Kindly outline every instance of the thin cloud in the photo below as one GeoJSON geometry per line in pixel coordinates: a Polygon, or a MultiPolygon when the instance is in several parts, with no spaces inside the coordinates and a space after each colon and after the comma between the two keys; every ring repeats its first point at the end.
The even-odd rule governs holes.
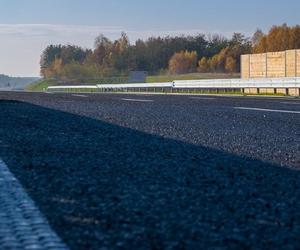
{"type": "MultiPolygon", "coordinates": [[[[22,36],[33,37],[39,36],[42,37],[56,37],[89,36],[96,37],[100,33],[106,34],[109,38],[113,39],[120,35],[120,33],[124,31],[128,34],[131,39],[135,40],[140,38],[145,39],[152,36],[168,36],[185,35],[208,34],[221,34],[229,38],[233,33],[232,31],[205,30],[197,29],[164,30],[126,30],[126,28],[119,26],[104,26],[74,25],[52,24],[0,24],[0,35],[22,36]]],[[[247,34],[245,35],[250,34],[250,32],[243,32],[247,34]]]]}
{"type": "Polygon", "coordinates": [[[123,29],[120,27],[98,26],[69,25],[65,25],[45,24],[0,24],[0,35],[18,35],[35,36],[64,35],[71,35],[96,34],[100,32],[111,33],[120,33],[123,29]]]}

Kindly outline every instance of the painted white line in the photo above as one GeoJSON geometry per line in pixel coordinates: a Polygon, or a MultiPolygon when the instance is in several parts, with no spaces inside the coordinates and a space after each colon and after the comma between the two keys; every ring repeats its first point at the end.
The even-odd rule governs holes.
{"type": "Polygon", "coordinates": [[[265,109],[260,108],[256,108],[242,107],[234,107],[235,109],[244,110],[260,111],[269,112],[287,113],[296,114],[300,114],[300,111],[296,111],[282,110],[265,109]]]}
{"type": "Polygon", "coordinates": [[[281,102],[279,103],[283,104],[296,105],[300,105],[300,102],[281,102]]]}
{"type": "Polygon", "coordinates": [[[190,99],[201,100],[214,100],[217,98],[207,97],[190,97],[190,99]]]}
{"type": "Polygon", "coordinates": [[[0,228],[1,232],[0,237],[0,249],[48,249],[49,246],[54,249],[69,249],[61,240],[51,228],[48,222],[43,216],[32,200],[27,194],[20,183],[10,171],[4,162],[0,158],[0,228]]]}
{"type": "Polygon", "coordinates": [[[77,97],[81,97],[85,98],[89,96],[77,94],[72,94],[72,96],[77,97]]]}
{"type": "Polygon", "coordinates": [[[153,100],[141,99],[130,99],[122,98],[121,100],[125,101],[136,102],[153,102],[153,100]]]}

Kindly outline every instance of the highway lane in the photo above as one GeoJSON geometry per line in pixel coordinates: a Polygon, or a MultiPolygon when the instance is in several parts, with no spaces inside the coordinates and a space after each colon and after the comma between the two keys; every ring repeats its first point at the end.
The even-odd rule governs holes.
{"type": "MultiPolygon", "coordinates": [[[[92,94],[77,95],[71,94],[18,94],[12,93],[13,97],[31,103],[92,118],[144,132],[213,148],[240,155],[248,156],[281,165],[296,166],[299,162],[299,157],[297,153],[299,142],[299,125],[300,99],[296,98],[237,97],[195,96],[136,95],[92,94]]],[[[9,94],[5,96],[1,98],[10,98],[9,94]]]]}
{"type": "Polygon", "coordinates": [[[0,97],[0,156],[28,191],[58,234],[71,248],[78,249],[106,247],[110,249],[144,249],[163,248],[176,249],[180,248],[193,249],[227,246],[231,248],[299,247],[300,219],[300,187],[300,141],[300,100],[287,98],[197,96],[87,94],[45,94],[1,92],[0,97]],[[290,111],[285,113],[275,111],[290,111]]]}

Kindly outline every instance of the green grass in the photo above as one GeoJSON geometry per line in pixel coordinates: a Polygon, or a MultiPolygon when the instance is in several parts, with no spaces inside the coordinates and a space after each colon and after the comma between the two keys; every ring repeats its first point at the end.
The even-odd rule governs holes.
{"type": "Polygon", "coordinates": [[[26,90],[31,91],[36,91],[38,92],[43,91],[49,87],[50,86],[57,85],[57,81],[50,79],[43,79],[37,82],[35,82],[31,84],[26,87],[26,90]]]}
{"type": "Polygon", "coordinates": [[[46,90],[49,86],[62,85],[79,85],[81,82],[85,84],[89,84],[92,85],[108,83],[110,84],[112,83],[117,84],[126,83],[128,79],[127,77],[112,77],[110,78],[101,78],[93,79],[77,80],[63,81],[59,81],[52,79],[43,79],[39,81],[35,82],[31,84],[26,87],[26,90],[31,91],[35,91],[40,92],[46,90]]]}
{"type": "MultiPolygon", "coordinates": [[[[238,78],[239,74],[212,73],[211,73],[189,73],[191,74],[173,75],[164,75],[148,76],[146,80],[147,83],[164,82],[171,82],[175,80],[186,80],[209,79],[219,79],[234,78],[238,78]]],[[[70,85],[70,82],[69,84],[67,83],[63,84],[63,82],[57,82],[56,80],[50,79],[43,79],[39,81],[31,84],[26,87],[26,90],[31,91],[42,91],[46,90],[49,86],[60,85],[70,85]]],[[[105,78],[93,79],[93,81],[89,81],[90,84],[111,83],[125,83],[127,78],[123,77],[114,77],[110,78],[105,78]]]]}
{"type": "Polygon", "coordinates": [[[148,76],[146,80],[147,83],[164,82],[171,82],[175,80],[190,80],[209,79],[220,79],[235,78],[239,78],[240,76],[240,74],[236,74],[216,73],[189,73],[191,74],[172,75],[162,75],[152,76],[148,76]]]}

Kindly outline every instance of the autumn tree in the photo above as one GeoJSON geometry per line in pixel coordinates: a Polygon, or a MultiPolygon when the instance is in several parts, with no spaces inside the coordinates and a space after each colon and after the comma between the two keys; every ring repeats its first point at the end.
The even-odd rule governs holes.
{"type": "Polygon", "coordinates": [[[283,26],[273,26],[269,32],[268,35],[267,43],[268,49],[269,52],[273,52],[280,51],[284,50],[289,49],[289,29],[287,25],[285,24],[281,25],[283,26]]]}
{"type": "Polygon", "coordinates": [[[253,53],[264,53],[268,52],[268,39],[266,35],[265,35],[261,37],[259,41],[253,48],[253,53]]]}
{"type": "Polygon", "coordinates": [[[202,57],[200,61],[199,59],[198,66],[198,72],[204,73],[209,71],[209,66],[208,61],[206,57],[202,57]]]}
{"type": "Polygon", "coordinates": [[[93,59],[95,63],[100,65],[109,64],[109,57],[112,50],[113,44],[109,39],[102,34],[100,34],[100,35],[96,37],[95,42],[94,44],[95,48],[93,52],[93,59]]]}
{"type": "Polygon", "coordinates": [[[41,56],[40,62],[41,74],[43,76],[46,78],[50,78],[52,75],[52,67],[54,62],[56,58],[58,58],[61,53],[62,47],[61,45],[55,46],[56,45],[51,45],[47,47],[46,47],[41,56]]]}
{"type": "Polygon", "coordinates": [[[218,70],[218,55],[215,55],[207,60],[208,68],[208,72],[211,72],[216,73],[218,70]]]}
{"type": "Polygon", "coordinates": [[[72,62],[77,62],[83,65],[88,55],[92,53],[91,50],[82,49],[81,47],[69,45],[63,46],[65,45],[50,45],[43,51],[40,62],[41,68],[41,75],[47,78],[55,77],[56,78],[60,78],[62,70],[64,66],[72,62]]]}
{"type": "Polygon", "coordinates": [[[266,35],[264,35],[260,36],[259,41],[255,43],[253,43],[253,52],[257,53],[270,52],[282,51],[290,49],[300,49],[300,27],[299,25],[293,26],[295,27],[290,27],[286,24],[284,24],[280,26],[273,26],[266,35]]]}
{"type": "Polygon", "coordinates": [[[300,49],[300,25],[296,25],[296,26],[290,28],[289,31],[289,49],[300,49]]]}
{"type": "Polygon", "coordinates": [[[235,59],[231,56],[230,56],[226,58],[225,66],[225,70],[228,72],[233,73],[237,71],[237,64],[236,59],[235,59]]]}
{"type": "Polygon", "coordinates": [[[123,32],[120,38],[114,42],[111,56],[113,68],[117,71],[120,72],[124,72],[128,73],[129,71],[134,69],[134,61],[131,57],[130,48],[130,44],[129,39],[126,33],[123,32]]]}
{"type": "Polygon", "coordinates": [[[225,48],[221,49],[221,51],[210,58],[207,62],[209,69],[210,72],[239,72],[240,68],[240,57],[242,54],[246,54],[251,52],[252,50],[252,45],[250,40],[243,35],[239,33],[234,33],[232,37],[232,39],[228,40],[227,45],[225,48]]]}
{"type": "Polygon", "coordinates": [[[178,74],[191,73],[196,71],[197,57],[197,52],[195,51],[190,52],[188,51],[182,51],[174,54],[171,58],[169,62],[169,72],[172,74],[178,74]]]}

